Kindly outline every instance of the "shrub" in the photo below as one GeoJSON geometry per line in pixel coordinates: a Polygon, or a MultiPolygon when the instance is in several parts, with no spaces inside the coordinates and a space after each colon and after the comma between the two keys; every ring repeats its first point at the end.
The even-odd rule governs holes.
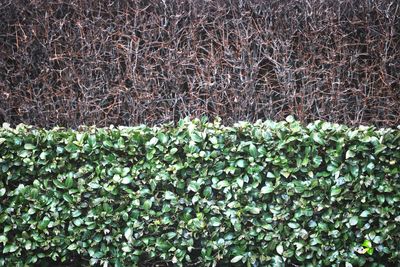
{"type": "Polygon", "coordinates": [[[378,129],[362,126],[355,128],[318,121],[305,126],[289,117],[283,122],[238,123],[230,127],[220,125],[218,120],[212,123],[202,120],[181,120],[177,126],[99,128],[87,127],[76,131],[59,128],[48,130],[21,125],[14,129],[5,125],[0,131],[0,266],[32,265],[44,259],[65,261],[78,256],[88,260],[87,264],[130,266],[154,258],[185,266],[195,265],[208,266],[216,262],[254,266],[273,264],[279,266],[284,264],[337,266],[341,263],[357,265],[400,262],[400,185],[399,181],[400,133],[399,129],[378,129]]]}
{"type": "Polygon", "coordinates": [[[38,1],[16,0],[1,0],[0,6],[0,124],[3,120],[15,125],[22,123],[45,127],[61,126],[76,127],[82,124],[95,124],[99,126],[119,125],[156,124],[180,119],[190,114],[194,116],[221,117],[225,125],[240,120],[252,121],[269,119],[282,120],[289,114],[293,114],[306,123],[319,119],[351,125],[370,124],[380,127],[391,127],[400,125],[400,0],[363,1],[357,0],[326,1],[318,0],[244,0],[237,1],[215,0],[211,1],[175,0],[101,0],[38,1]]]}

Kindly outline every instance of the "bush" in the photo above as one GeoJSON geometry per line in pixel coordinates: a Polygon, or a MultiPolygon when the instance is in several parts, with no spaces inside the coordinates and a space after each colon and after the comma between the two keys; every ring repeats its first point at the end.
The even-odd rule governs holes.
{"type": "Polygon", "coordinates": [[[218,116],[227,124],[241,120],[252,121],[269,119],[282,120],[291,113],[305,123],[319,119],[351,125],[373,124],[379,127],[396,127],[400,122],[400,0],[363,1],[355,0],[307,0],[271,0],[267,1],[253,0],[228,1],[158,0],[72,0],[66,1],[54,0],[38,1],[16,0],[1,0],[0,8],[0,124],[3,120],[15,125],[22,123],[45,127],[61,126],[76,127],[82,124],[95,124],[103,127],[112,124],[124,125],[153,124],[178,120],[190,114],[195,117],[207,116],[211,118],[218,116]]]}
{"type": "Polygon", "coordinates": [[[289,117],[285,122],[238,123],[231,127],[221,126],[218,120],[214,122],[181,120],[177,126],[98,128],[88,127],[77,131],[58,128],[47,130],[21,125],[14,129],[5,125],[0,131],[0,266],[29,266],[48,259],[64,262],[72,258],[83,258],[91,265],[131,266],[155,259],[186,266],[197,265],[208,266],[216,262],[241,265],[247,262],[250,266],[291,264],[337,266],[341,263],[357,265],[400,262],[400,185],[399,181],[400,133],[398,129],[378,129],[362,126],[354,128],[319,121],[305,126],[289,117]]]}

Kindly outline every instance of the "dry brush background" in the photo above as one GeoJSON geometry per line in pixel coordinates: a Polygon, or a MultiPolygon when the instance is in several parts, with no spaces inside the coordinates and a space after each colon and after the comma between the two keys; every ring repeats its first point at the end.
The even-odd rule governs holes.
{"type": "Polygon", "coordinates": [[[177,120],[182,117],[220,116],[226,124],[237,120],[282,119],[290,114],[305,122],[320,119],[352,125],[367,124],[392,127],[400,124],[400,2],[393,0],[315,0],[229,1],[149,0],[145,1],[103,0],[42,1],[4,0],[0,2],[0,119],[16,124],[21,122],[44,127],[60,126],[75,127],[82,124],[104,126],[112,124],[132,125],[142,123],[150,125],[177,120]]]}

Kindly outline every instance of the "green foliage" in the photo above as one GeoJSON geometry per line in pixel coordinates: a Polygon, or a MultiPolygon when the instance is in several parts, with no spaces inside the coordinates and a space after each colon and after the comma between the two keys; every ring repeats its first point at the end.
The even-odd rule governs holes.
{"type": "Polygon", "coordinates": [[[370,255],[374,254],[373,253],[373,249],[371,241],[367,240],[365,240],[362,245],[362,250],[361,248],[358,252],[361,254],[368,253],[370,255]]]}
{"type": "Polygon", "coordinates": [[[123,127],[104,129],[88,128],[78,131],[59,129],[35,129],[22,125],[14,129],[4,126],[0,132],[0,266],[30,266],[44,258],[64,261],[76,255],[83,255],[92,265],[133,266],[143,258],[157,258],[185,266],[191,262],[200,262],[202,266],[210,266],[216,261],[237,264],[282,266],[289,263],[313,266],[366,265],[384,259],[391,263],[400,262],[400,131],[393,129],[375,129],[371,127],[348,128],[344,126],[320,121],[304,126],[289,117],[285,122],[238,123],[230,127],[198,120],[183,120],[175,127],[168,125],[152,128],[142,126],[131,128],[123,127]]]}

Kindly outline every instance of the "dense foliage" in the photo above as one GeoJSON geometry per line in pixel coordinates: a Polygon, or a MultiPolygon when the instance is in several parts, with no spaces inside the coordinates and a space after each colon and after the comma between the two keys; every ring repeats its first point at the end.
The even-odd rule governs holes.
{"type": "Polygon", "coordinates": [[[96,264],[118,266],[131,266],[150,259],[164,260],[177,265],[192,265],[209,266],[216,262],[253,266],[276,265],[339,266],[340,263],[352,266],[395,263],[400,261],[400,129],[378,129],[362,126],[354,128],[319,121],[305,126],[289,117],[283,122],[238,123],[230,127],[223,126],[217,121],[210,123],[205,120],[181,120],[177,126],[146,127],[86,128],[75,131],[58,128],[47,130],[21,125],[14,129],[4,125],[0,132],[0,266],[30,266],[47,258],[63,261],[78,257],[87,260],[86,264],[96,264]]]}

